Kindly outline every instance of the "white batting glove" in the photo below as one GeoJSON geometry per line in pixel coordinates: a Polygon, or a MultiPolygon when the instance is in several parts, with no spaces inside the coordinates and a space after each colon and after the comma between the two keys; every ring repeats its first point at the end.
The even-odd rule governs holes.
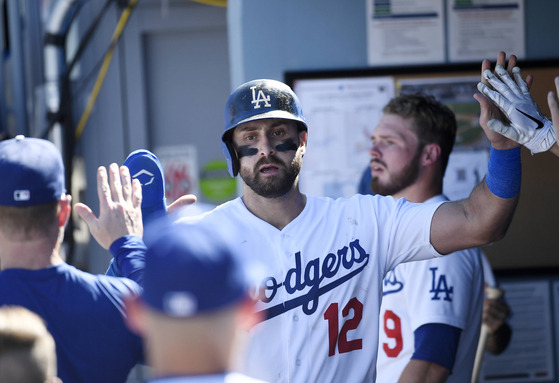
{"type": "Polygon", "coordinates": [[[542,114],[531,96],[527,85],[522,76],[518,67],[513,68],[514,81],[502,65],[497,65],[494,70],[501,79],[497,78],[489,69],[483,72],[484,76],[494,89],[491,89],[481,82],[477,86],[478,90],[489,98],[504,114],[511,123],[505,122],[495,119],[489,120],[487,124],[490,129],[524,146],[534,154],[546,151],[555,144],[556,138],[552,122],[542,114]]]}

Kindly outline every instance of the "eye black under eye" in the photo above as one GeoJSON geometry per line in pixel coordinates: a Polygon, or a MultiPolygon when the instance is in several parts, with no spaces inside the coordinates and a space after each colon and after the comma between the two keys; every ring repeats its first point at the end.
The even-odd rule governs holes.
{"type": "Polygon", "coordinates": [[[277,145],[275,148],[278,152],[295,151],[299,148],[298,147],[297,145],[293,140],[288,138],[289,139],[284,140],[281,144],[277,145]]]}
{"type": "Polygon", "coordinates": [[[258,152],[259,151],[255,148],[252,148],[248,146],[246,146],[242,145],[244,146],[239,146],[237,150],[239,159],[240,158],[243,157],[248,157],[256,155],[258,152]]]}

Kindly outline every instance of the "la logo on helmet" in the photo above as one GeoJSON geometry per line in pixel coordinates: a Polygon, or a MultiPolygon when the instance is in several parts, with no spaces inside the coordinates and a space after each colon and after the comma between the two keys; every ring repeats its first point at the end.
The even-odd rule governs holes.
{"type": "Polygon", "coordinates": [[[270,99],[270,95],[266,96],[263,91],[263,90],[260,89],[256,95],[256,87],[258,86],[253,86],[249,88],[252,90],[252,99],[251,103],[254,104],[254,109],[259,109],[260,107],[260,103],[263,102],[265,107],[269,107],[272,105],[269,103],[270,99]]]}

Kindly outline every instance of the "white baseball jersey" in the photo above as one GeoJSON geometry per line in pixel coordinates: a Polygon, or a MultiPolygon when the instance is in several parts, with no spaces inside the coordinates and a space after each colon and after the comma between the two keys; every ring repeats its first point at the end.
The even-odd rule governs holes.
{"type": "MultiPolygon", "coordinates": [[[[383,281],[383,297],[380,315],[379,338],[379,349],[377,363],[377,383],[392,383],[397,382],[402,372],[410,360],[415,350],[414,343],[414,331],[423,325],[431,323],[445,324],[462,329],[453,371],[446,382],[450,383],[463,382],[470,382],[480,332],[484,289],[480,250],[476,248],[461,251],[439,258],[401,264],[389,272],[383,281]]],[[[425,202],[445,201],[444,196],[437,196],[425,202]]]]}
{"type": "Polygon", "coordinates": [[[181,377],[169,377],[157,379],[149,380],[148,383],[266,383],[266,382],[248,377],[242,374],[238,373],[223,373],[225,374],[203,375],[193,375],[181,377]]]}
{"type": "Polygon", "coordinates": [[[400,262],[430,258],[440,256],[430,243],[430,229],[432,216],[440,204],[416,204],[390,197],[356,195],[349,199],[333,199],[325,197],[307,196],[307,203],[301,214],[281,230],[258,218],[248,211],[240,198],[224,204],[198,218],[201,223],[217,230],[224,229],[240,249],[246,261],[256,260],[267,264],[267,273],[261,284],[261,297],[256,309],[265,313],[266,319],[251,330],[245,361],[240,370],[250,376],[273,382],[374,382],[378,339],[378,324],[383,276],[400,262]]]}

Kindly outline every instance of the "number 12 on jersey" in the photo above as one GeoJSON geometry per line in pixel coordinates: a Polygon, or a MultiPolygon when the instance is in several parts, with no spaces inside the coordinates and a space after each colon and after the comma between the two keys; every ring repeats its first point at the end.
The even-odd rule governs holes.
{"type": "Polygon", "coordinates": [[[339,353],[346,353],[355,350],[362,349],[362,339],[348,340],[348,332],[357,328],[362,318],[363,310],[363,304],[356,298],[352,298],[344,307],[342,311],[343,318],[348,317],[352,312],[353,316],[347,319],[340,330],[338,316],[339,311],[338,307],[338,303],[332,303],[324,313],[324,319],[328,321],[329,356],[330,357],[335,355],[336,351],[336,344],[339,353]]]}

